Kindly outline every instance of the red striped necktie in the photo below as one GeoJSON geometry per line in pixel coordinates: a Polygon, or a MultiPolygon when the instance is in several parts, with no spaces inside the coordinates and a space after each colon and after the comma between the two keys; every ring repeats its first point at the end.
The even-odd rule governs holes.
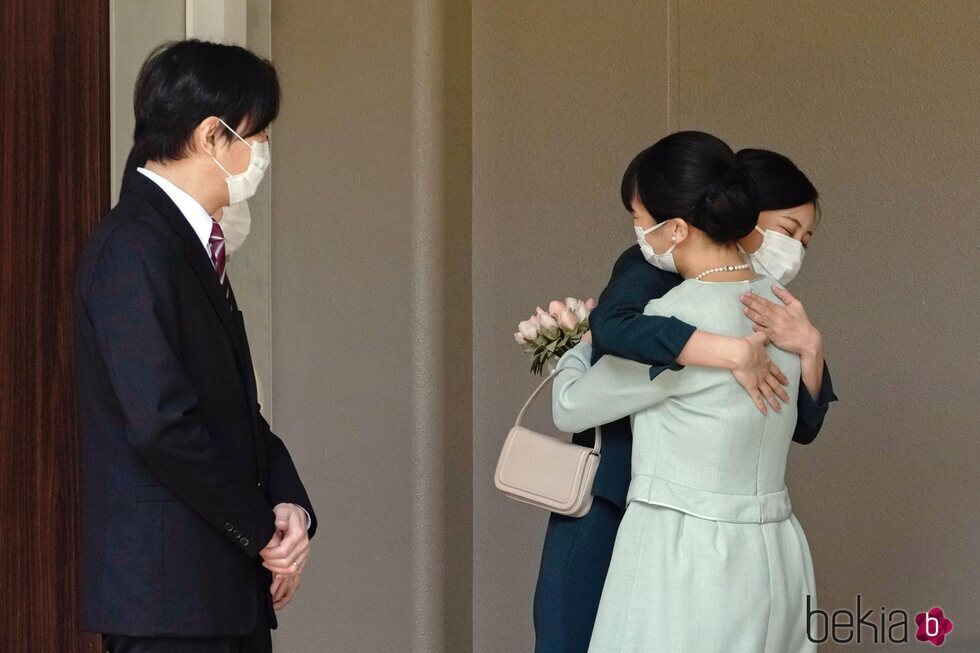
{"type": "Polygon", "coordinates": [[[226,261],[225,242],[222,229],[217,221],[212,221],[212,228],[208,243],[212,262],[228,303],[230,309],[234,311],[234,302],[232,298],[230,283],[227,276],[226,269],[226,261]]]}

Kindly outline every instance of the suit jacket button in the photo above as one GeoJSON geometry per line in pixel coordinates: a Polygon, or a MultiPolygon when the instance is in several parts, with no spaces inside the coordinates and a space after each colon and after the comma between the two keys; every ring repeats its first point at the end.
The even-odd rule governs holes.
{"type": "Polygon", "coordinates": [[[240,539],[240,544],[244,547],[248,547],[249,543],[249,539],[246,537],[244,537],[240,539]]]}
{"type": "Polygon", "coordinates": [[[225,528],[227,532],[232,532],[234,529],[233,523],[228,522],[225,524],[225,528]]]}

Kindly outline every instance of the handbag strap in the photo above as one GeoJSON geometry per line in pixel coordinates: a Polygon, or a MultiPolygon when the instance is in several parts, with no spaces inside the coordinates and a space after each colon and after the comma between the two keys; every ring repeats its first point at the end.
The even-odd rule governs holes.
{"type": "MultiPolygon", "coordinates": [[[[520,427],[525,414],[530,406],[546,386],[553,381],[559,371],[556,370],[543,380],[532,393],[523,406],[519,413],[515,422],[515,427],[520,427]]],[[[593,449],[594,453],[599,454],[601,450],[601,427],[597,425],[595,428],[595,443],[593,449]]]]}

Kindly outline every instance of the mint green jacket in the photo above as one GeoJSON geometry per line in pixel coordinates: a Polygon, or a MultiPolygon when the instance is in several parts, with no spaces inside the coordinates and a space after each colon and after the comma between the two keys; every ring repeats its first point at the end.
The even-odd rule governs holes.
{"type": "MultiPolygon", "coordinates": [[[[786,519],[792,510],[784,479],[786,460],[796,423],[800,373],[800,357],[769,345],[769,356],[791,382],[785,389],[790,396],[780,413],[770,410],[764,416],[728,370],[688,366],[650,379],[649,365],[607,355],[591,366],[591,345],[583,343],[561,357],[553,390],[553,418],[558,429],[576,432],[630,415],[633,428],[632,474],[627,501],[642,501],[671,507],[702,518],[736,522],[766,522],[786,519]]],[[[660,298],[650,301],[643,314],[672,316],[710,332],[739,337],[752,334],[752,322],[744,315],[739,297],[749,290],[778,303],[770,288],[776,281],[762,276],[750,281],[720,282],[685,281],[660,298]]]]}

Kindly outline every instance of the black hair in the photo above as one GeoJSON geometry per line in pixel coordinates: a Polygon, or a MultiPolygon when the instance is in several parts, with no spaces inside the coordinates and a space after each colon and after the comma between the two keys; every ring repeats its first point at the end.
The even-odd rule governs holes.
{"type": "MultiPolygon", "coordinates": [[[[184,157],[195,128],[208,116],[218,116],[234,130],[245,120],[247,125],[240,134],[244,139],[262,131],[279,115],[280,89],[276,72],[271,63],[242,47],[202,41],[192,39],[167,43],[156,48],[142,65],[134,90],[134,107],[136,122],[134,133],[134,153],[140,160],[173,161],[184,157]]],[[[236,138],[229,130],[222,128],[221,133],[226,140],[236,138]]]]}
{"type": "Polygon", "coordinates": [[[669,135],[637,155],[629,165],[623,177],[621,193],[624,206],[632,213],[633,200],[638,200],[657,222],[678,217],[704,232],[714,241],[720,244],[729,243],[750,233],[758,221],[759,201],[754,179],[740,169],[735,155],[729,146],[717,137],[699,131],[684,131],[669,135]]]}
{"type": "Polygon", "coordinates": [[[792,208],[811,203],[817,208],[819,195],[816,189],[807,177],[788,157],[772,151],[761,149],[742,149],[736,155],[740,168],[754,179],[758,190],[761,211],[792,208]]]}

